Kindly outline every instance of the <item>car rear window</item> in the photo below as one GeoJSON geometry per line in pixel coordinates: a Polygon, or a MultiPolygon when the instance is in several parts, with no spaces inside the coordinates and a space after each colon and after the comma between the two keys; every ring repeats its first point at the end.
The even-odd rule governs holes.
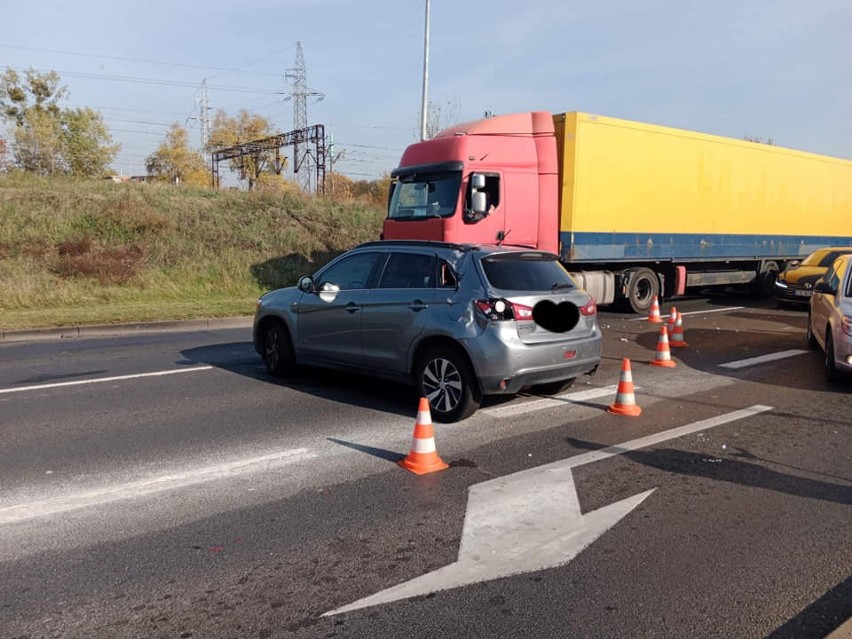
{"type": "Polygon", "coordinates": [[[575,284],[567,272],[553,255],[533,252],[524,252],[493,255],[481,259],[482,266],[489,283],[496,289],[522,291],[551,291],[549,290],[575,288],[575,284]]]}

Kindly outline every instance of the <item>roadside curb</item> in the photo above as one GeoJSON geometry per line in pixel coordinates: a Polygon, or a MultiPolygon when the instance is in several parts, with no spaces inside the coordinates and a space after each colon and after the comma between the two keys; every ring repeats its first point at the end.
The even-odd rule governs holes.
{"type": "Polygon", "coordinates": [[[201,330],[241,328],[251,328],[253,321],[253,316],[216,318],[135,323],[127,324],[83,325],[53,328],[35,329],[7,330],[0,329],[0,344],[16,342],[57,340],[153,333],[186,332],[201,330]]]}

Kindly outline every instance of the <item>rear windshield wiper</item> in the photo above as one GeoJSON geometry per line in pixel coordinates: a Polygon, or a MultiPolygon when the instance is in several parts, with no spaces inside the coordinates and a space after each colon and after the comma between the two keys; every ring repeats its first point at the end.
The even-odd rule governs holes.
{"type": "Polygon", "coordinates": [[[571,283],[566,283],[556,283],[551,286],[551,291],[555,291],[568,288],[574,288],[574,285],[571,283]]]}

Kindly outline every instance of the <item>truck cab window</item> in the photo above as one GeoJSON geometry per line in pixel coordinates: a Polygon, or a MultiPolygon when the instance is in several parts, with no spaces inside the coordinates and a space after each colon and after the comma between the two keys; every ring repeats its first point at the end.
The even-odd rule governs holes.
{"type": "Polygon", "coordinates": [[[408,220],[422,220],[432,218],[450,218],[455,212],[459,198],[461,175],[458,171],[445,173],[415,174],[402,177],[394,184],[388,213],[388,219],[403,221],[408,220]]]}
{"type": "Polygon", "coordinates": [[[500,204],[500,179],[498,174],[484,174],[484,186],[475,190],[471,180],[469,181],[465,201],[465,207],[464,222],[468,224],[476,223],[490,215],[500,204]],[[473,211],[473,192],[476,190],[485,194],[485,212],[473,211]]]}

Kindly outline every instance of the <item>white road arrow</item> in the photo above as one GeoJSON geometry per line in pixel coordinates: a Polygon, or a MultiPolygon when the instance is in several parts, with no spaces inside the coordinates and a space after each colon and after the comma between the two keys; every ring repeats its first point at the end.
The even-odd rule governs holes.
{"type": "Polygon", "coordinates": [[[476,485],[471,488],[458,558],[454,563],[324,614],[328,616],[483,581],[564,565],[629,513],[652,493],[653,489],[585,514],[581,512],[572,471],[577,467],[771,410],[767,405],[748,408],[653,435],[517,473],[476,485]]]}

